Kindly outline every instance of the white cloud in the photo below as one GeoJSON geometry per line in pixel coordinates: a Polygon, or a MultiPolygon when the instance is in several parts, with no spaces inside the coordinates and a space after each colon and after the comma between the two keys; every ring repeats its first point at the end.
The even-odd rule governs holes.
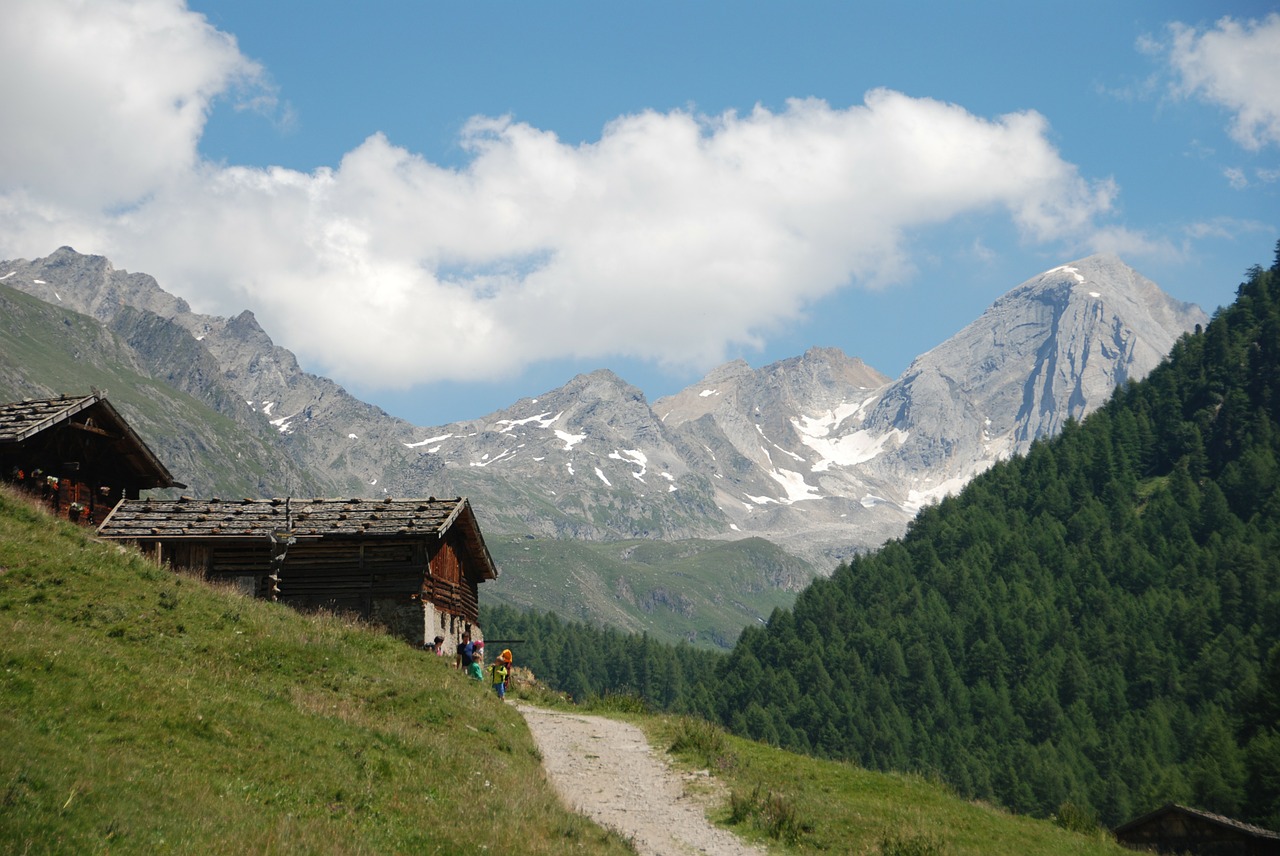
{"type": "Polygon", "coordinates": [[[1184,230],[1187,236],[1193,240],[1201,240],[1206,238],[1230,240],[1238,240],[1242,235],[1269,234],[1273,232],[1273,225],[1264,222],[1227,217],[1220,217],[1209,220],[1197,221],[1188,225],[1184,230]]]}
{"type": "Polygon", "coordinates": [[[0,185],[7,196],[23,190],[38,204],[111,206],[135,202],[197,165],[196,147],[207,116],[211,99],[237,85],[259,87],[262,69],[239,54],[234,38],[217,30],[177,0],[62,0],[11,0],[5,4],[5,24],[0,29],[0,56],[5,56],[6,72],[0,76],[0,104],[4,105],[5,128],[0,137],[0,185]]]}
{"type": "Polygon", "coordinates": [[[1139,257],[1167,261],[1177,261],[1187,258],[1189,250],[1185,244],[1181,245],[1164,236],[1153,236],[1139,230],[1134,230],[1120,226],[1111,226],[1097,229],[1090,237],[1087,245],[1089,252],[1114,254],[1126,258],[1139,257]]]}
{"type": "Polygon", "coordinates": [[[1169,26],[1170,41],[1165,47],[1170,63],[1179,77],[1177,94],[1194,96],[1227,109],[1235,114],[1229,131],[1233,139],[1248,150],[1256,151],[1268,145],[1280,144],[1280,13],[1273,12],[1261,20],[1238,21],[1225,16],[1204,32],[1178,22],[1169,26]]]}
{"type": "Polygon", "coordinates": [[[9,63],[57,70],[0,88],[4,105],[15,104],[24,139],[0,141],[0,255],[40,255],[62,244],[107,255],[119,266],[149,272],[201,311],[230,315],[251,307],[268,331],[312,369],[367,386],[500,377],[541,359],[619,356],[705,367],[804,314],[816,300],[850,284],[883,288],[911,275],[907,246],[913,231],[965,215],[1002,213],[1031,241],[1084,240],[1117,192],[1110,180],[1088,181],[1053,148],[1046,119],[1032,110],[988,119],[951,104],[880,89],[866,93],[864,104],[837,110],[818,100],[794,100],[781,110],[704,116],[685,111],[619,116],[592,142],[575,146],[511,117],[477,117],[460,140],[470,158],[460,169],[438,166],[375,132],[333,167],[310,172],[205,163],[195,153],[210,103],[239,85],[262,87],[262,70],[238,53],[234,40],[176,2],[22,3],[22,28],[2,42],[9,63]]]}
{"type": "Polygon", "coordinates": [[[1243,170],[1229,166],[1222,171],[1230,187],[1237,190],[1248,188],[1248,180],[1243,170]]]}

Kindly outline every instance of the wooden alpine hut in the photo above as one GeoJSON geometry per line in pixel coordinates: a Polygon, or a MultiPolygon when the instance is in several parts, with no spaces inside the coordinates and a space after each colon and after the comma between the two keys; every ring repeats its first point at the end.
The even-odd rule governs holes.
{"type": "Polygon", "coordinates": [[[91,394],[0,404],[0,478],[42,498],[57,515],[82,523],[100,523],[121,498],[138,499],[142,490],[183,487],[101,393],[95,391],[91,394]]]}
{"type": "Polygon", "coordinates": [[[1172,803],[1167,804],[1116,828],[1113,833],[1120,844],[1131,849],[1164,854],[1188,854],[1192,856],[1280,856],[1280,833],[1220,815],[1172,803]]]}
{"type": "Polygon", "coordinates": [[[419,646],[442,635],[451,650],[466,630],[479,639],[478,585],[499,575],[467,499],[329,499],[203,500],[184,497],[176,500],[122,500],[97,530],[102,538],[132,543],[159,563],[200,572],[209,579],[230,582],[252,596],[273,599],[301,609],[328,609],[359,614],[419,646]]]}

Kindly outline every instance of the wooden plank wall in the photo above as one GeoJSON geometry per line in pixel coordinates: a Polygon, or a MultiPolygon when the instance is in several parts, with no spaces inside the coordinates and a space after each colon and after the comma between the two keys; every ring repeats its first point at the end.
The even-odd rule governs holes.
{"type": "Polygon", "coordinates": [[[462,616],[464,620],[474,623],[478,623],[478,594],[476,581],[466,578],[460,556],[458,538],[451,537],[440,544],[431,558],[430,567],[431,574],[424,582],[424,595],[441,610],[462,616]]]}
{"type": "MultiPolygon", "coordinates": [[[[353,611],[368,616],[374,599],[412,602],[417,596],[429,600],[438,611],[454,614],[471,623],[478,623],[478,580],[466,577],[458,543],[453,537],[441,543],[433,537],[414,539],[384,539],[334,538],[301,541],[289,546],[280,574],[279,601],[303,608],[328,608],[353,611]]],[[[265,538],[248,541],[167,540],[143,539],[138,546],[156,560],[178,568],[197,570],[214,580],[238,580],[255,577],[254,596],[269,597],[267,576],[271,569],[271,546],[265,538]]]]}

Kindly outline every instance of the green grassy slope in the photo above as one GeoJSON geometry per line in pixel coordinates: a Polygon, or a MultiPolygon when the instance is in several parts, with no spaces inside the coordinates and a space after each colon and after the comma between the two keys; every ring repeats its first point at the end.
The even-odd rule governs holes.
{"type": "Polygon", "coordinates": [[[638,721],[654,745],[673,747],[675,756],[690,770],[711,769],[730,792],[724,819],[743,832],[788,853],[840,853],[890,856],[1114,856],[1131,852],[1119,846],[1111,835],[1082,816],[1064,817],[1054,822],[1013,815],[988,804],[961,799],[945,785],[914,775],[874,773],[846,763],[819,760],[733,737],[698,719],[649,717],[638,721]]]}
{"type": "Polygon", "coordinates": [[[30,853],[156,852],[221,853],[494,853],[629,852],[619,839],[563,809],[545,780],[532,739],[517,713],[443,663],[377,631],[332,617],[307,616],[170,573],[26,505],[5,489],[0,494],[0,851],[30,853]]]}

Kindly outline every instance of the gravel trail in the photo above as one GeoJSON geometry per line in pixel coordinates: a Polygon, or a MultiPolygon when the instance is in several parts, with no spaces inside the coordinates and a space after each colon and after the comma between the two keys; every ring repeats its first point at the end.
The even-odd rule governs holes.
{"type": "Polygon", "coordinates": [[[760,855],[768,851],[748,845],[732,833],[711,824],[704,814],[705,797],[690,793],[687,784],[702,777],[677,773],[652,751],[643,733],[633,725],[601,717],[549,710],[519,704],[515,706],[528,722],[549,776],[559,794],[571,808],[631,839],[641,856],[683,856],[688,853],[715,856],[760,855]]]}

